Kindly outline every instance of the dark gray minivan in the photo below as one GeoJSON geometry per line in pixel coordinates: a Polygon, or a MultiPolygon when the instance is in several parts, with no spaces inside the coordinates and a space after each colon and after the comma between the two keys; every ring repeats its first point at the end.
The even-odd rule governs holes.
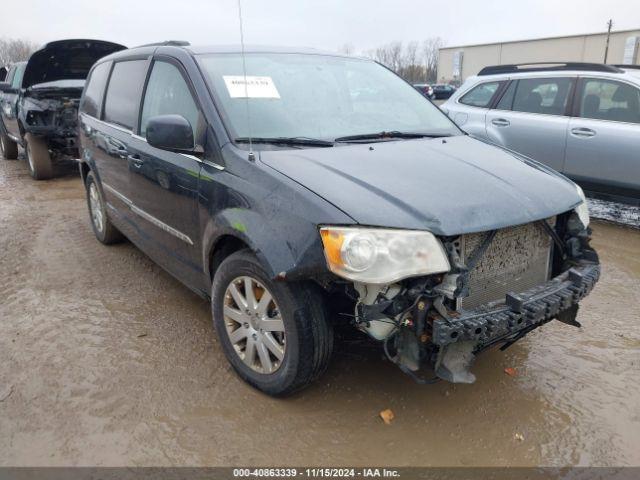
{"type": "Polygon", "coordinates": [[[324,371],[330,360],[335,326],[350,325],[380,342],[388,359],[418,381],[474,382],[470,367],[475,354],[497,345],[504,348],[553,318],[575,326],[578,303],[598,281],[600,269],[597,255],[590,246],[589,216],[582,192],[575,184],[540,163],[466,136],[440,110],[388,69],[370,60],[312,51],[263,48],[210,47],[196,48],[184,42],[168,42],[121,51],[100,60],[92,69],[80,105],[81,174],[86,185],[91,223],[97,239],[108,245],[126,237],[190,289],[211,300],[213,322],[228,360],[243,380],[271,395],[284,395],[306,386],[324,371]]]}

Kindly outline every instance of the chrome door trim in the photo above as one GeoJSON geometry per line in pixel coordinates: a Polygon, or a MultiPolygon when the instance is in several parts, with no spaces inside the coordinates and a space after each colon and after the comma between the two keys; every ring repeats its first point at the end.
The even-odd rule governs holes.
{"type": "MultiPolygon", "coordinates": [[[[178,153],[185,157],[196,161],[199,163],[208,165],[213,167],[219,170],[223,170],[226,168],[221,165],[207,160],[203,160],[193,155],[182,153],[178,153]]],[[[143,142],[148,143],[146,138],[135,134],[131,134],[132,138],[143,142]]]]}
{"type": "Polygon", "coordinates": [[[126,204],[134,213],[143,218],[157,227],[181,240],[190,245],[193,246],[194,244],[190,237],[160,220],[152,215],[136,206],[130,199],[106,183],[102,182],[102,186],[126,204]]]}
{"type": "Polygon", "coordinates": [[[133,205],[132,201],[127,197],[122,194],[114,188],[107,184],[108,183],[100,182],[102,183],[102,187],[110,192],[114,195],[129,207],[133,205]]]}
{"type": "Polygon", "coordinates": [[[222,171],[223,170],[225,170],[225,167],[216,163],[207,160],[203,160],[193,155],[183,153],[179,154],[185,157],[196,161],[202,164],[205,164],[222,171]]]}
{"type": "Polygon", "coordinates": [[[84,112],[80,112],[80,116],[84,116],[88,117],[94,121],[106,126],[113,128],[120,131],[124,133],[127,133],[133,136],[132,130],[122,126],[109,122],[104,121],[97,118],[84,112]]]}
{"type": "Polygon", "coordinates": [[[193,246],[193,242],[188,236],[158,219],[145,211],[134,205],[131,205],[131,210],[138,215],[163,230],[190,245],[193,246]]]}

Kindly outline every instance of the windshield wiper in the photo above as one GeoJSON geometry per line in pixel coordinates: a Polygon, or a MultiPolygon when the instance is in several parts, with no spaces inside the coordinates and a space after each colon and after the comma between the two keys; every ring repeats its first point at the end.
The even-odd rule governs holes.
{"type": "Polygon", "coordinates": [[[304,137],[252,137],[251,139],[248,137],[235,138],[235,142],[240,143],[262,143],[278,145],[307,146],[330,147],[334,147],[334,142],[323,140],[304,137]]]}
{"type": "Polygon", "coordinates": [[[431,133],[403,132],[399,131],[383,131],[375,133],[354,135],[339,137],[334,140],[336,142],[343,142],[365,140],[381,140],[395,138],[405,139],[424,138],[433,138],[448,137],[452,134],[444,133],[439,134],[431,133]]]}

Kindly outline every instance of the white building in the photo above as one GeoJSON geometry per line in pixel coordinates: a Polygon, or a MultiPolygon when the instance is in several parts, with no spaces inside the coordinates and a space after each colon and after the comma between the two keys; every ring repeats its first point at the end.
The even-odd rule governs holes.
{"type": "MultiPolygon", "coordinates": [[[[463,81],[468,77],[477,74],[483,67],[491,65],[514,64],[532,62],[580,62],[603,63],[604,59],[607,33],[597,33],[496,43],[458,46],[441,48],[439,52],[438,82],[463,81]]],[[[612,64],[640,64],[640,29],[611,32],[610,36],[607,63],[612,64]]]]}

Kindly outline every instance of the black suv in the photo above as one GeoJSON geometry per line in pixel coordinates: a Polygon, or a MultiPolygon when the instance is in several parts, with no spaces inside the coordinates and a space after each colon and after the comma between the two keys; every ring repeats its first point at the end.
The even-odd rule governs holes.
{"type": "Polygon", "coordinates": [[[97,40],[74,39],[51,42],[32,54],[28,61],[15,64],[9,71],[5,82],[0,84],[0,148],[5,159],[17,159],[19,144],[25,148],[30,175],[37,180],[48,179],[53,175],[54,162],[69,160],[75,161],[78,155],[77,140],[77,123],[78,105],[89,70],[96,60],[126,47],[118,44],[97,40]]]}
{"type": "Polygon", "coordinates": [[[213,322],[228,360],[243,379],[269,394],[282,395],[301,388],[320,375],[330,360],[335,324],[351,325],[381,342],[389,359],[421,382],[439,378],[455,382],[474,382],[469,370],[474,354],[496,345],[507,345],[554,318],[575,325],[578,301],[591,290],[599,276],[598,256],[589,246],[589,217],[583,194],[577,185],[539,163],[464,135],[440,110],[395,74],[373,61],[312,51],[251,48],[244,56],[238,48],[193,47],[179,41],[124,50],[100,60],[92,69],[80,105],[81,168],[93,230],[99,241],[109,244],[126,237],[188,287],[212,301],[213,322]]]}

